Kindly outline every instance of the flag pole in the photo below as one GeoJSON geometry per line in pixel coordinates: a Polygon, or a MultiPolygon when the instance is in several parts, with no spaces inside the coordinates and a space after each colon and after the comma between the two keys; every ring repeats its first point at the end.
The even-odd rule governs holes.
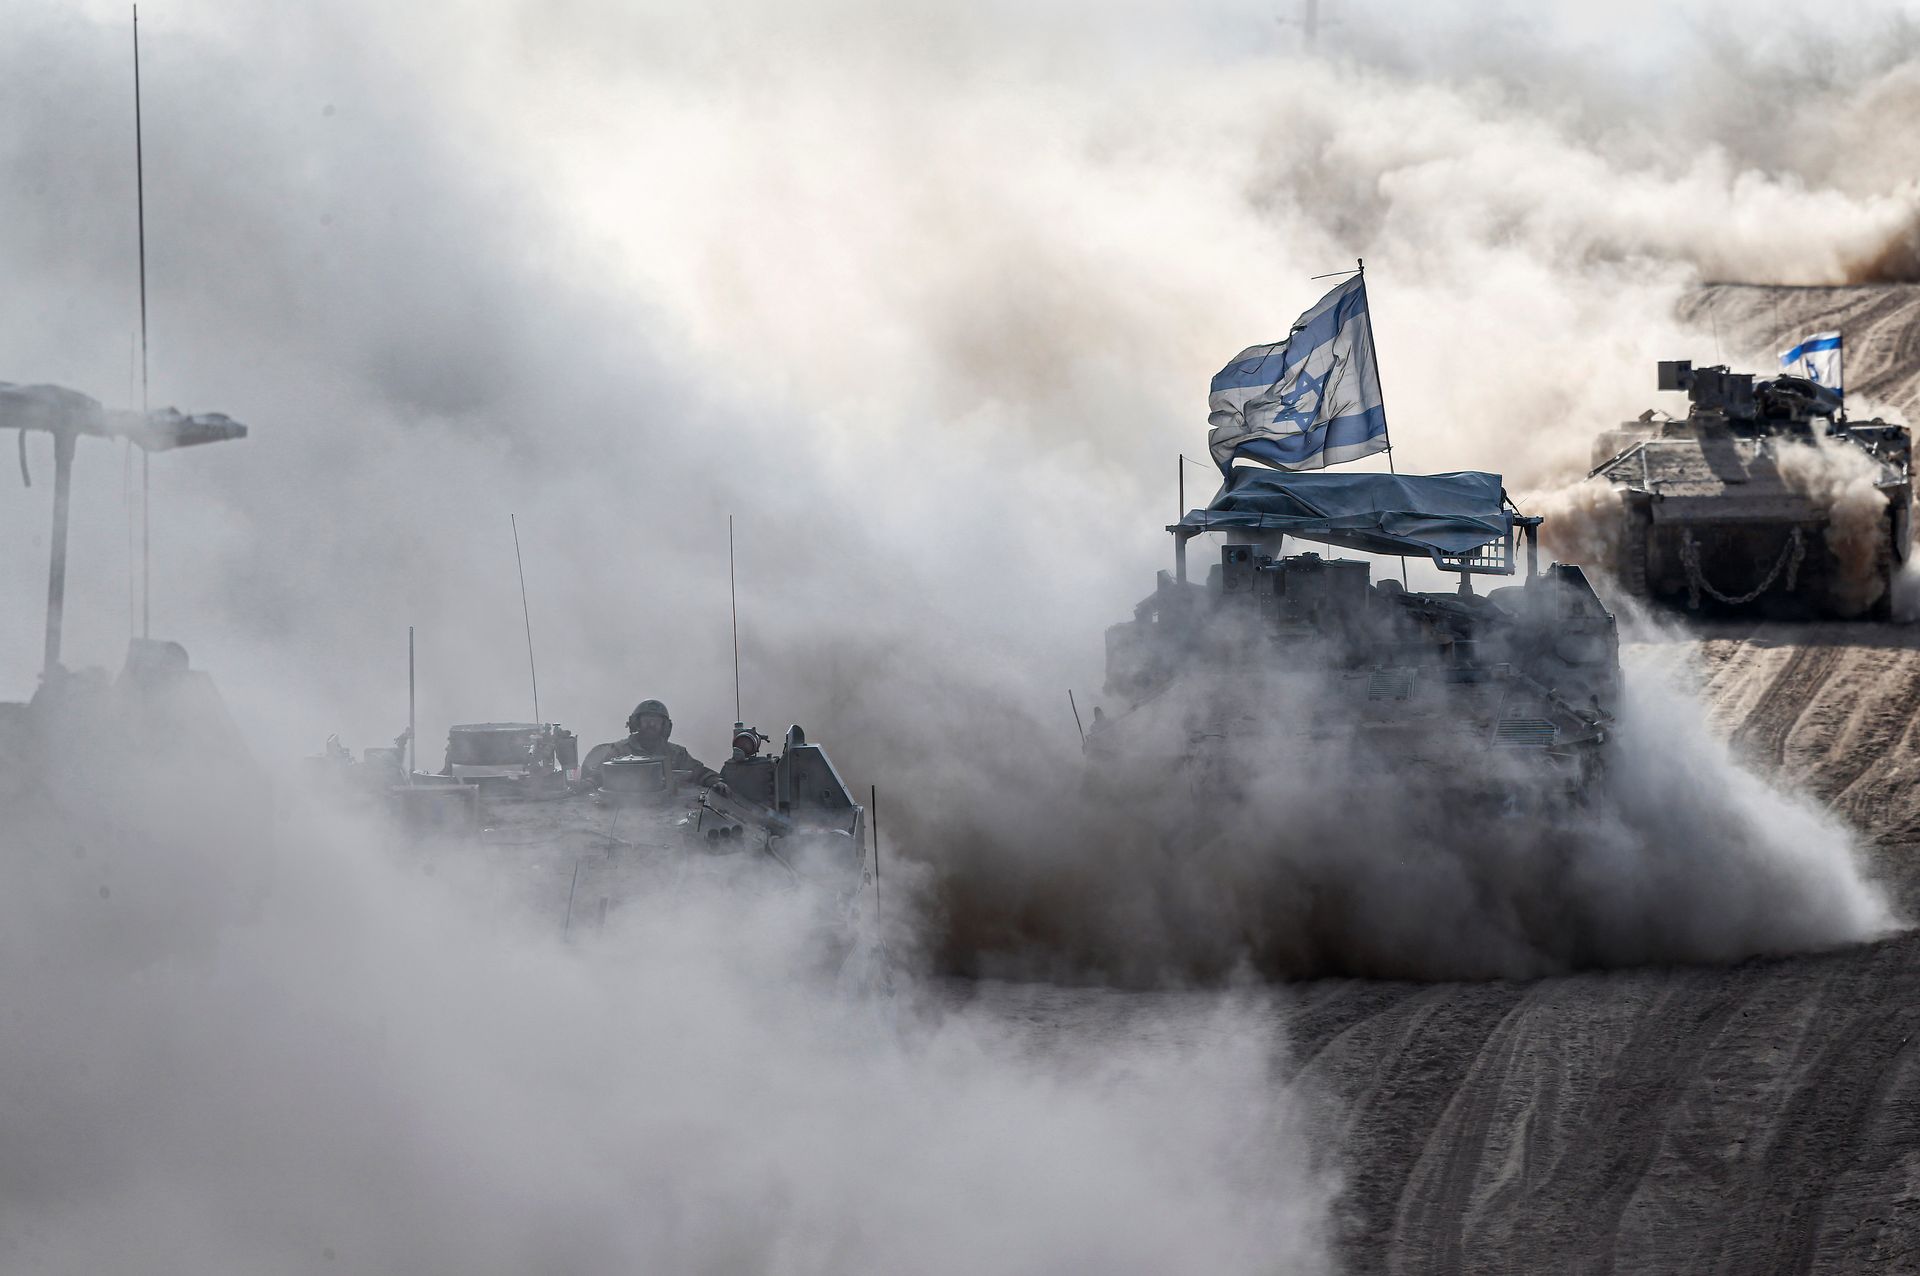
{"type": "MultiPolygon", "coordinates": [[[[1363,312],[1367,329],[1369,346],[1374,355],[1376,382],[1380,380],[1378,373],[1377,344],[1371,322],[1370,298],[1363,312]]],[[[1381,396],[1381,405],[1383,413],[1383,433],[1387,440],[1386,452],[1389,461],[1390,473],[1397,474],[1397,468],[1393,459],[1390,429],[1384,418],[1384,391],[1382,387],[1381,396]]],[[[1364,258],[1356,258],[1358,274],[1364,287],[1364,258]]]]}
{"type": "MultiPolygon", "coordinates": [[[[1368,335],[1368,344],[1374,360],[1376,383],[1380,384],[1377,349],[1371,318],[1370,296],[1363,311],[1368,335]]],[[[1387,442],[1385,450],[1389,463],[1390,473],[1397,476],[1397,466],[1394,460],[1390,429],[1384,409],[1384,387],[1380,385],[1380,395],[1383,418],[1383,434],[1387,442]]],[[[1400,555],[1400,563],[1403,589],[1408,588],[1408,576],[1405,555],[1400,555]]],[[[1364,259],[1356,257],[1356,266],[1363,290],[1365,286],[1364,259]]]]}

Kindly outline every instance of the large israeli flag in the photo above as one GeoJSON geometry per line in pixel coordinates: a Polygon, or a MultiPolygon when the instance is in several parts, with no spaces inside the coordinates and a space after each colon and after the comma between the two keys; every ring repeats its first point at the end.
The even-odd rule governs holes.
{"type": "Polygon", "coordinates": [[[1237,456],[1283,470],[1318,469],[1385,450],[1389,443],[1368,319],[1364,276],[1357,275],[1332,290],[1297,320],[1285,342],[1247,348],[1213,378],[1210,397],[1210,452],[1224,473],[1237,456]]]}
{"type": "Polygon", "coordinates": [[[1842,338],[1840,332],[1815,333],[1779,356],[1783,372],[1804,377],[1838,392],[1843,392],[1842,377],[1842,338]]]}

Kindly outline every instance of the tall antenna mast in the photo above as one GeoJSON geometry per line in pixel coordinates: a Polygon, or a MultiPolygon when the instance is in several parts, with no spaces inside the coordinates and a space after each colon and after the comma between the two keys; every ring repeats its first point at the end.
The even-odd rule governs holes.
{"type": "Polygon", "coordinates": [[[737,595],[735,568],[733,516],[729,513],[728,520],[729,573],[730,603],[731,608],[734,668],[734,682],[736,697],[736,724],[743,723],[740,686],[737,595]]]}
{"type": "Polygon", "coordinates": [[[523,606],[523,620],[525,625],[533,699],[534,719],[537,726],[542,723],[539,707],[534,651],[530,623],[530,610],[528,606],[522,557],[517,534],[517,516],[510,514],[519,580],[523,606]]]}
{"type": "MultiPolygon", "coordinates": [[[[136,122],[136,184],[139,278],[141,411],[144,418],[149,411],[147,281],[144,224],[144,171],[137,3],[132,6],[134,98],[136,122]]],[[[150,451],[142,448],[141,549],[141,637],[150,638],[150,451]]]]}

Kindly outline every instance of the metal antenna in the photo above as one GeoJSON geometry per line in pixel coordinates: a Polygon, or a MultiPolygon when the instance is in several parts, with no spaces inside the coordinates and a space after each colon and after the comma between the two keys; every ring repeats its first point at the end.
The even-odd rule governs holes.
{"type": "Polygon", "coordinates": [[[873,840],[873,865],[876,917],[878,913],[880,898],[880,858],[877,810],[877,785],[870,788],[870,824],[873,840]]]}
{"type": "MultiPolygon", "coordinates": [[[[123,442],[122,489],[121,493],[126,535],[126,578],[128,589],[128,617],[130,638],[137,631],[139,595],[138,591],[139,581],[136,566],[136,539],[135,516],[132,492],[132,454],[135,446],[130,438],[123,442]]],[[[128,403],[133,402],[138,392],[137,383],[139,368],[138,333],[129,333],[129,384],[128,403]]]]}
{"type": "Polygon", "coordinates": [[[732,629],[735,691],[736,695],[736,723],[743,723],[740,686],[737,593],[735,578],[735,566],[733,516],[729,513],[728,520],[729,573],[730,601],[732,616],[732,629]]]}
{"type": "Polygon", "coordinates": [[[1085,733],[1077,707],[1072,689],[1068,690],[1070,706],[1082,744],[1085,744],[1085,733]]]}
{"type": "MultiPolygon", "coordinates": [[[[136,186],[139,272],[141,408],[143,419],[149,411],[147,275],[144,224],[144,171],[137,3],[132,8],[134,89],[136,124],[136,186]]],[[[142,448],[141,548],[141,637],[150,638],[150,451],[142,448]]]]}
{"type": "MultiPolygon", "coordinates": [[[[1319,0],[1303,0],[1301,17],[1296,19],[1275,16],[1275,23],[1281,27],[1300,26],[1303,48],[1309,55],[1314,52],[1318,34],[1321,26],[1319,0]]],[[[1339,19],[1333,19],[1325,24],[1330,26],[1341,25],[1339,19]]]]}
{"type": "Polygon", "coordinates": [[[537,683],[537,671],[535,666],[533,640],[531,636],[530,611],[527,600],[523,563],[517,533],[517,516],[510,514],[519,580],[523,606],[523,620],[525,625],[533,699],[534,719],[536,725],[542,724],[539,707],[537,683]]]}
{"type": "MultiPolygon", "coordinates": [[[[1184,494],[1184,468],[1177,466],[1179,470],[1179,479],[1178,483],[1180,508],[1177,512],[1176,521],[1183,520],[1188,511],[1184,494]]],[[[1184,456],[1184,453],[1179,453],[1179,461],[1210,473],[1214,472],[1213,467],[1204,465],[1184,456]]]]}
{"type": "MultiPolygon", "coordinates": [[[[567,903],[565,919],[563,923],[563,940],[567,939],[570,935],[571,916],[576,892],[581,860],[577,857],[574,865],[567,903]]],[[[615,813],[617,819],[618,810],[616,806],[615,813]]]]}
{"type": "Polygon", "coordinates": [[[409,716],[405,760],[407,768],[407,784],[412,787],[417,767],[415,644],[415,633],[414,626],[409,625],[409,716]]]}

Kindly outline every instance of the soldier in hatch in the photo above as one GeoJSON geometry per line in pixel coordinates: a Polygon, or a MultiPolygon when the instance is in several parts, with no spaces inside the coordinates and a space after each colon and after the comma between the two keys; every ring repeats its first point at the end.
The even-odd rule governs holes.
{"type": "Polygon", "coordinates": [[[597,746],[588,753],[581,766],[576,791],[590,790],[599,787],[601,765],[610,759],[633,756],[664,757],[676,778],[684,779],[724,796],[730,791],[719,774],[694,758],[684,746],[670,742],[672,723],[666,707],[661,701],[650,699],[640,703],[626,721],[630,734],[622,740],[597,746]]]}

